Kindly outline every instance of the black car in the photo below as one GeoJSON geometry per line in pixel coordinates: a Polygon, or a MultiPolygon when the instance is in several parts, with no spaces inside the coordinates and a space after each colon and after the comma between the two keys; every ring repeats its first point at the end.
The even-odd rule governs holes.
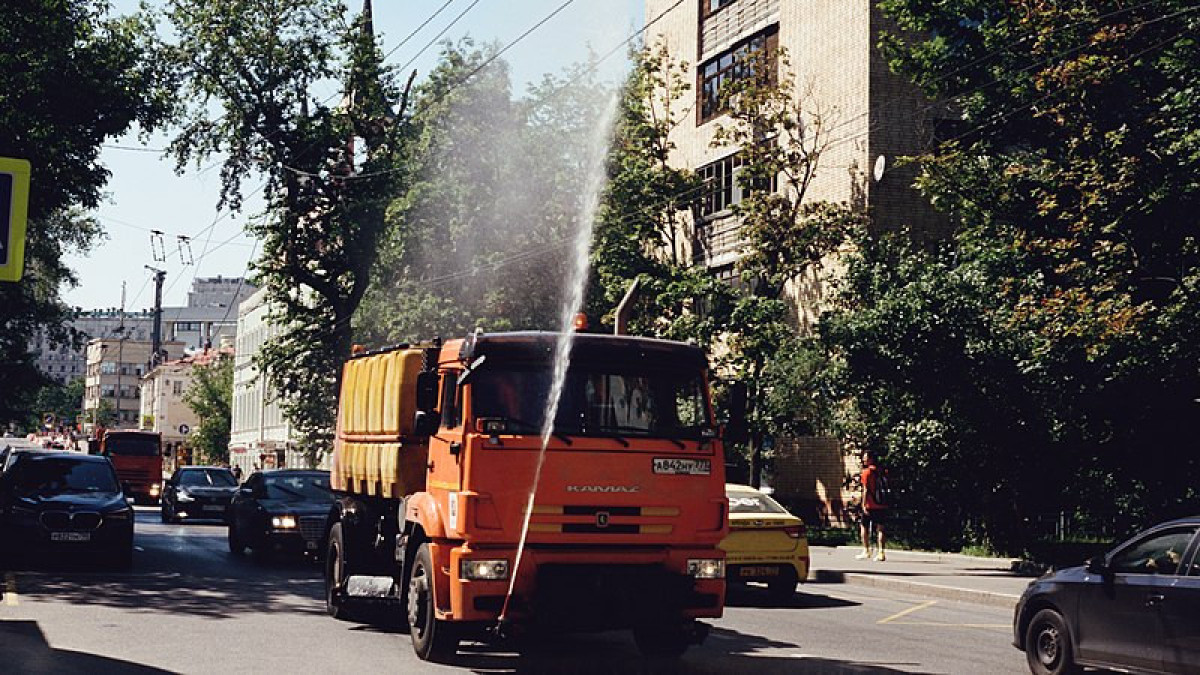
{"type": "Polygon", "coordinates": [[[232,503],[229,514],[229,547],[231,552],[240,555],[249,547],[260,553],[275,550],[316,553],[334,500],[328,471],[280,469],[254,473],[245,482],[232,503]]]}
{"type": "Polygon", "coordinates": [[[219,467],[197,466],[186,466],[176,470],[164,487],[161,500],[161,519],[163,523],[174,523],[183,520],[225,519],[227,509],[237,490],[237,481],[230,469],[219,467]]]}
{"type": "Polygon", "coordinates": [[[132,565],[134,513],[123,493],[112,465],[107,458],[71,453],[19,452],[0,480],[0,541],[5,551],[14,554],[49,553],[74,557],[80,552],[99,553],[113,566],[124,569],[132,565]]]}
{"type": "Polygon", "coordinates": [[[1102,556],[1091,559],[1086,566],[1064,569],[1047,575],[1031,583],[1017,605],[1014,620],[1014,645],[1025,651],[1031,672],[1039,674],[1076,673],[1081,666],[1115,668],[1131,672],[1162,673],[1200,673],[1200,529],[1200,516],[1163,523],[1145,531],[1102,556]]]}

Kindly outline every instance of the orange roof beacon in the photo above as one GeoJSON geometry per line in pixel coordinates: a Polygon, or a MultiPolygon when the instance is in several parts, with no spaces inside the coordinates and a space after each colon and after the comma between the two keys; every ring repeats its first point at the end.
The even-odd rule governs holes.
{"type": "Polygon", "coordinates": [[[325,543],[326,609],[335,617],[361,616],[362,605],[383,604],[381,615],[408,622],[415,651],[422,659],[437,660],[453,656],[460,642],[543,628],[557,631],[631,629],[641,651],[652,655],[677,655],[704,638],[708,627],[697,619],[721,617],[725,600],[724,552],[717,546],[729,529],[722,449],[712,419],[705,354],[697,347],[681,343],[624,336],[576,334],[557,413],[543,445],[542,423],[552,382],[556,332],[476,333],[444,344],[401,345],[352,355],[343,366],[331,484],[338,495],[325,543]]]}

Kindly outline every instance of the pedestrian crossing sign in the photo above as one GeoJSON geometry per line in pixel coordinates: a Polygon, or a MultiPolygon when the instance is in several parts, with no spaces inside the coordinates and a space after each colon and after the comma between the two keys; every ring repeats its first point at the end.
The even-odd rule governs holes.
{"type": "Polygon", "coordinates": [[[0,157],[0,281],[16,282],[21,279],[23,272],[26,224],[30,179],[30,163],[26,160],[0,157]]]}

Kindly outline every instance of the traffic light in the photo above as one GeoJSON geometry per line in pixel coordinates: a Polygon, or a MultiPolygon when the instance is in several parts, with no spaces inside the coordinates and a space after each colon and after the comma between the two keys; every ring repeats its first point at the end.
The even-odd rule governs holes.
{"type": "Polygon", "coordinates": [[[21,279],[23,271],[26,222],[30,180],[30,163],[26,160],[0,157],[0,281],[16,282],[21,279]]]}

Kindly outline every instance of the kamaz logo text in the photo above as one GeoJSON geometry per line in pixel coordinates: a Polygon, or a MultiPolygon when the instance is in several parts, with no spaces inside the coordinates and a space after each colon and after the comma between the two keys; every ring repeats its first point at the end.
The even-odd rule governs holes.
{"type": "Polygon", "coordinates": [[[640,491],[640,486],[600,485],[567,485],[565,491],[573,493],[636,493],[640,491]]]}

